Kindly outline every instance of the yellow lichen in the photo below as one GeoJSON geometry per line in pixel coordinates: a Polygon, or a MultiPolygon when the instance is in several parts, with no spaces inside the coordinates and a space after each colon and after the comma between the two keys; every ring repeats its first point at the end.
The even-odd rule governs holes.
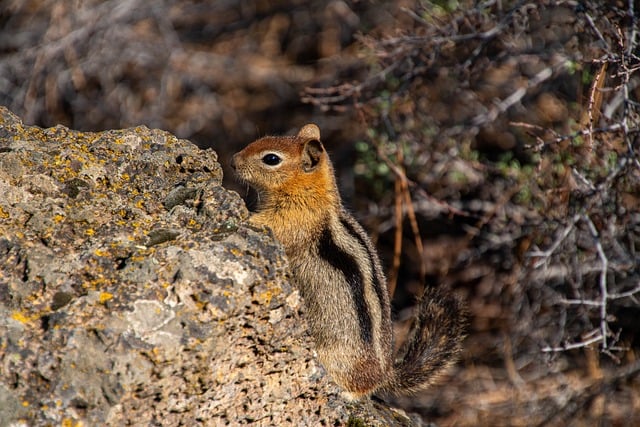
{"type": "Polygon", "coordinates": [[[15,320],[24,324],[32,321],[37,319],[39,317],[36,315],[26,315],[23,313],[19,311],[14,311],[11,316],[11,318],[15,320]]]}
{"type": "Polygon", "coordinates": [[[269,305],[274,295],[274,293],[270,291],[266,291],[261,293],[257,296],[257,297],[261,304],[265,305],[269,305]]]}
{"type": "Polygon", "coordinates": [[[108,292],[101,292],[99,298],[99,302],[101,303],[105,303],[105,302],[110,300],[113,298],[113,294],[112,294],[108,292]]]}
{"type": "Polygon", "coordinates": [[[64,427],[82,427],[83,425],[82,421],[74,421],[73,419],[69,418],[64,418],[61,423],[61,426],[64,427]]]}

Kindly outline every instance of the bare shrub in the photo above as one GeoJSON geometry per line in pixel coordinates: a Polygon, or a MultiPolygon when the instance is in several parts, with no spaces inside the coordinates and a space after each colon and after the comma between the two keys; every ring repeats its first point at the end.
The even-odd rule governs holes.
{"type": "Polygon", "coordinates": [[[328,110],[354,106],[370,133],[361,151],[363,192],[381,200],[382,207],[368,208],[368,226],[379,229],[380,239],[392,242],[393,276],[420,276],[419,265],[429,280],[467,293],[474,319],[465,371],[458,371],[454,387],[466,382],[465,390],[502,392],[493,402],[445,393],[424,402],[423,412],[437,406],[440,413],[450,411],[457,425],[512,425],[525,417],[524,425],[567,423],[578,413],[581,420],[611,419],[638,409],[631,396],[638,391],[640,335],[640,197],[640,66],[637,12],[633,1],[604,5],[597,2],[462,2],[451,11],[437,5],[442,2],[419,2],[404,10],[414,23],[395,33],[361,39],[375,62],[366,80],[329,87],[308,89],[306,101],[328,110]],[[415,212],[420,230],[403,226],[402,218],[415,212]],[[426,238],[419,244],[413,244],[415,234],[426,238]],[[616,392],[618,397],[610,400],[603,395],[616,392]],[[513,386],[522,392],[514,395],[509,391],[513,386]],[[634,378],[630,389],[621,385],[634,378]],[[462,422],[461,406],[468,410],[462,422]]]}

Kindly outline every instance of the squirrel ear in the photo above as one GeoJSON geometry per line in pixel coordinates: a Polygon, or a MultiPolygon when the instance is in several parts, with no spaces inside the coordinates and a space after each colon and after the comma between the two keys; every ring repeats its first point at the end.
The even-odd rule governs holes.
{"type": "Polygon", "coordinates": [[[302,157],[302,167],[305,172],[310,172],[314,170],[318,165],[321,159],[324,149],[320,141],[316,139],[313,139],[305,143],[303,150],[302,157]]]}
{"type": "Polygon", "coordinates": [[[312,123],[304,126],[301,129],[296,136],[308,139],[320,140],[320,131],[318,126],[312,123]]]}

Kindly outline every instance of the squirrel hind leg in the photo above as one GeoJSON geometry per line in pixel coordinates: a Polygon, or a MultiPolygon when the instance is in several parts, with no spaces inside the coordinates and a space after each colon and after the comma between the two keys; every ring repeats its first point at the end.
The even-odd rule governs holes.
{"type": "Polygon", "coordinates": [[[408,338],[402,348],[394,365],[394,373],[388,384],[384,388],[384,392],[394,395],[403,394],[410,394],[422,390],[435,383],[442,374],[456,362],[462,349],[462,343],[466,335],[467,314],[460,300],[452,294],[445,294],[434,288],[427,288],[418,304],[418,310],[408,338]]]}

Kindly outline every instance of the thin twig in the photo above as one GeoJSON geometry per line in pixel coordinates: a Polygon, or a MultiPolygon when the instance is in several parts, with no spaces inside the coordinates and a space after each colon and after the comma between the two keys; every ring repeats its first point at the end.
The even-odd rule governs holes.
{"type": "Polygon", "coordinates": [[[608,328],[607,317],[607,305],[608,295],[607,278],[609,261],[603,249],[599,235],[596,228],[591,219],[588,215],[584,214],[582,218],[586,223],[594,240],[599,258],[602,264],[599,280],[601,305],[600,306],[600,326],[602,338],[602,347],[604,351],[608,348],[607,343],[608,328]]]}
{"type": "Polygon", "coordinates": [[[589,99],[586,114],[584,114],[581,123],[582,128],[587,127],[587,147],[589,156],[592,156],[593,152],[593,143],[592,134],[593,136],[594,123],[598,121],[600,114],[600,108],[603,100],[602,91],[606,78],[606,73],[608,62],[604,61],[601,65],[600,68],[595,77],[590,88],[589,99]]]}
{"type": "Polygon", "coordinates": [[[544,347],[540,350],[543,352],[560,352],[575,349],[583,348],[595,343],[602,341],[603,337],[600,335],[595,336],[595,337],[575,343],[566,344],[562,346],[552,347],[550,346],[544,347]]]}
{"type": "Polygon", "coordinates": [[[532,251],[527,254],[528,257],[540,257],[541,259],[535,262],[533,266],[534,270],[538,268],[549,261],[550,256],[554,254],[557,249],[573,230],[576,224],[580,219],[580,215],[576,214],[572,219],[570,223],[566,226],[560,235],[556,238],[554,242],[547,250],[543,251],[532,251]]]}
{"type": "MultiPolygon", "coordinates": [[[[389,274],[388,285],[388,290],[391,297],[394,295],[397,282],[401,258],[402,247],[403,221],[404,217],[403,213],[402,204],[403,197],[402,180],[397,176],[394,183],[394,188],[395,208],[394,212],[395,220],[394,245],[394,252],[391,273],[389,274]]],[[[402,164],[402,150],[398,150],[397,154],[398,164],[402,164]]]]}
{"type": "Polygon", "coordinates": [[[581,299],[560,299],[560,303],[568,305],[582,305],[599,306],[597,307],[602,306],[602,301],[585,300],[581,299]]]}
{"type": "Polygon", "coordinates": [[[604,45],[607,52],[611,51],[610,47],[608,43],[605,39],[600,31],[595,24],[593,18],[587,13],[585,13],[585,16],[589,24],[600,40],[604,45]]]}
{"type": "MultiPolygon", "coordinates": [[[[546,67],[531,78],[525,87],[519,88],[506,98],[496,103],[494,107],[484,114],[480,114],[474,117],[470,122],[475,126],[481,126],[494,121],[501,114],[507,111],[511,107],[520,101],[526,94],[529,90],[536,87],[553,76],[555,67],[546,67]]],[[[562,68],[566,66],[566,61],[559,66],[562,68]]]]}
{"type": "Polygon", "coordinates": [[[617,293],[609,293],[609,299],[613,300],[618,299],[629,297],[631,297],[638,293],[640,293],[640,285],[639,283],[636,287],[628,291],[617,293]]]}

